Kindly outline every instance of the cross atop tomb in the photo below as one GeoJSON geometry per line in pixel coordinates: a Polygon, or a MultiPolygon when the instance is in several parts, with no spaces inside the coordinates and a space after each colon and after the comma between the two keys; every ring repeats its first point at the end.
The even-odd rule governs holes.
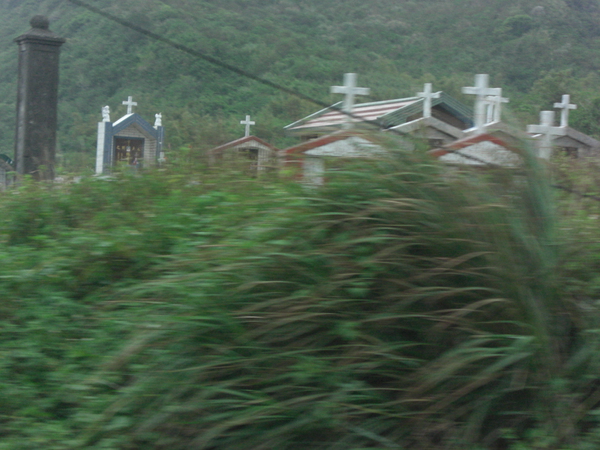
{"type": "Polygon", "coordinates": [[[554,126],[554,118],[555,114],[554,111],[540,111],[540,125],[528,125],[527,130],[528,133],[533,133],[540,134],[541,136],[538,156],[544,159],[549,159],[552,152],[552,141],[555,136],[563,136],[566,134],[566,130],[562,127],[558,127],[554,126]]]}
{"type": "Polygon", "coordinates": [[[133,106],[137,106],[137,102],[133,102],[132,96],[129,96],[127,101],[123,101],[122,103],[123,105],[127,105],[127,115],[132,114],[133,110],[133,106]]]}
{"type": "Polygon", "coordinates": [[[562,103],[554,103],[554,108],[561,109],[561,122],[560,127],[568,127],[568,122],[569,110],[577,109],[577,105],[573,104],[570,104],[570,95],[566,94],[562,96],[562,103]]]}
{"type": "Polygon", "coordinates": [[[427,82],[424,86],[424,91],[417,93],[417,96],[424,99],[423,104],[423,117],[426,118],[431,117],[432,99],[436,99],[440,98],[441,92],[432,93],[432,84],[427,82]]]}
{"type": "MultiPolygon", "coordinates": [[[[344,76],[344,86],[331,86],[331,93],[340,94],[345,94],[345,98],[343,104],[342,111],[346,113],[351,113],[354,106],[356,95],[370,95],[370,88],[362,88],[356,87],[357,79],[357,75],[354,73],[346,73],[344,76]]],[[[346,115],[346,122],[344,126],[345,128],[349,128],[351,117],[346,115]]]]}
{"type": "Polygon", "coordinates": [[[477,74],[475,77],[475,87],[463,87],[462,90],[463,94],[475,95],[476,99],[475,103],[474,124],[475,129],[480,132],[484,129],[485,125],[486,99],[487,96],[497,96],[501,97],[501,88],[489,88],[489,74],[477,74]]]}
{"type": "Polygon", "coordinates": [[[509,99],[501,96],[501,94],[497,96],[486,96],[487,108],[487,123],[496,122],[501,122],[501,111],[502,103],[509,103],[509,99]]]}
{"type": "Polygon", "coordinates": [[[240,124],[245,125],[245,137],[249,137],[250,135],[250,126],[256,124],[255,122],[250,120],[251,117],[248,115],[246,115],[246,117],[245,121],[240,121],[240,124]]]}

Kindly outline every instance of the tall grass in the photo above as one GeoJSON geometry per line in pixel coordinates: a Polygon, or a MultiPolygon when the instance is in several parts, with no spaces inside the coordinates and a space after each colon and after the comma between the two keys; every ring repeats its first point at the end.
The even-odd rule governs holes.
{"type": "MultiPolygon", "coordinates": [[[[327,186],[291,196],[273,205],[264,204],[237,232],[189,252],[161,266],[153,279],[120,292],[131,301],[159,300],[162,305],[148,309],[142,320],[155,328],[134,335],[132,343],[114,357],[129,380],[105,395],[102,417],[83,429],[82,445],[96,449],[115,441],[114,448],[225,449],[262,449],[457,448],[506,446],[510,442],[509,429],[517,435],[538,423],[553,429],[552,442],[569,442],[580,419],[556,409],[566,395],[560,381],[576,345],[576,310],[556,289],[557,240],[551,195],[542,170],[531,160],[520,173],[451,170],[421,155],[396,152],[394,157],[331,175],[327,186]]],[[[115,376],[112,370],[97,376],[115,376]]]]}
{"type": "MultiPolygon", "coordinates": [[[[262,180],[228,181],[203,175],[194,180],[176,175],[120,177],[112,181],[86,181],[61,193],[28,187],[3,204],[12,212],[0,224],[6,256],[18,261],[16,249],[27,256],[2,285],[7,293],[19,291],[38,301],[47,290],[46,304],[75,308],[76,326],[61,318],[66,330],[52,342],[59,353],[47,359],[48,348],[36,342],[51,399],[63,399],[50,410],[31,400],[45,415],[43,423],[57,427],[52,439],[45,437],[44,448],[135,449],[442,449],[567,448],[591,448],[597,440],[594,418],[598,401],[598,335],[591,301],[585,316],[571,294],[563,263],[562,241],[546,172],[523,152],[524,166],[520,171],[450,169],[421,154],[393,151],[393,157],[330,173],[328,185],[318,189],[262,180]],[[42,269],[34,263],[32,254],[43,255],[42,269]]],[[[30,445],[34,437],[23,438],[26,419],[3,419],[20,430],[12,433],[30,445]]],[[[16,301],[5,313],[14,324],[21,305],[16,301]]],[[[46,323],[59,314],[54,311],[45,316],[46,323]]],[[[19,372],[10,366],[5,374],[19,372]]]]}

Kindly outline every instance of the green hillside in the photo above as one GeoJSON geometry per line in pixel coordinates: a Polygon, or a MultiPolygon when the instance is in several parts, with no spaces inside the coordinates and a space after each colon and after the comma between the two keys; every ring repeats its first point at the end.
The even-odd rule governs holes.
{"type": "MultiPolygon", "coordinates": [[[[199,1],[179,0],[132,0],[121,2],[90,0],[91,4],[162,36],[323,101],[333,102],[328,86],[340,83],[344,72],[358,72],[360,85],[371,87],[373,100],[412,95],[426,82],[435,82],[434,87],[460,97],[460,86],[471,85],[474,73],[490,73],[493,85],[503,87],[517,119],[530,123],[537,120],[539,108],[548,108],[566,92],[580,108],[572,114],[572,124],[585,132],[599,136],[600,88],[600,0],[459,0],[419,1],[373,0],[288,1],[240,0],[199,1]]],[[[316,107],[166,46],[64,0],[16,1],[0,2],[0,63],[4,70],[0,74],[0,150],[12,154],[17,51],[12,39],[27,30],[30,16],[44,13],[51,18],[51,30],[69,39],[63,48],[61,66],[59,150],[66,161],[84,163],[94,152],[96,123],[100,118],[100,108],[107,103],[116,116],[124,111],[121,101],[131,94],[140,105],[137,111],[148,117],[163,111],[171,152],[188,145],[195,153],[240,135],[239,121],[249,114],[258,121],[254,133],[281,146],[291,142],[280,129],[316,107]]]]}

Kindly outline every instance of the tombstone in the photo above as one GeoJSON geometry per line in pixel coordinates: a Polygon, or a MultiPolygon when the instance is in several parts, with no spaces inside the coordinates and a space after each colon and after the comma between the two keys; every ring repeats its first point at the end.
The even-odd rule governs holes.
{"type": "Polygon", "coordinates": [[[527,133],[538,134],[538,157],[549,160],[551,156],[553,147],[553,139],[558,136],[562,136],[566,135],[566,131],[564,127],[558,127],[554,126],[554,118],[555,114],[554,111],[540,111],[540,125],[527,125],[527,133]]]}
{"type": "Polygon", "coordinates": [[[370,88],[362,88],[356,87],[357,79],[357,75],[354,73],[346,73],[344,76],[344,86],[331,86],[331,93],[340,94],[345,94],[342,110],[347,116],[342,128],[347,129],[352,127],[352,117],[348,114],[351,114],[354,106],[356,95],[370,95],[370,88]]]}
{"type": "Polygon", "coordinates": [[[462,90],[463,94],[476,95],[474,117],[474,131],[480,133],[485,131],[486,117],[486,107],[488,103],[487,97],[491,96],[494,97],[501,97],[502,92],[500,88],[489,88],[489,74],[477,74],[475,77],[475,87],[463,87],[462,90]]]}
{"type": "Polygon", "coordinates": [[[66,41],[49,30],[49,20],[43,16],[35,16],[30,20],[31,30],[15,39],[19,47],[16,136],[15,141],[15,169],[18,174],[31,174],[36,180],[53,180],[54,176],[57,118],[57,99],[59,76],[59,58],[60,48],[66,41]]]}
{"type": "Polygon", "coordinates": [[[441,92],[432,93],[432,84],[427,82],[424,86],[424,91],[417,93],[417,97],[423,98],[423,117],[428,118],[432,116],[432,99],[437,99],[441,97],[441,92]]]}
{"type": "Polygon", "coordinates": [[[501,109],[503,103],[509,103],[509,99],[501,96],[501,87],[500,89],[500,95],[494,96],[486,96],[487,116],[486,121],[489,125],[489,123],[496,123],[501,121],[501,109]]]}
{"type": "Polygon", "coordinates": [[[555,147],[561,149],[567,155],[576,158],[582,157],[599,156],[600,152],[600,142],[592,137],[578,131],[569,126],[569,111],[577,109],[577,105],[570,103],[570,95],[562,95],[562,102],[554,104],[554,108],[561,109],[560,128],[564,130],[564,134],[554,138],[552,144],[555,147]]]}
{"type": "Polygon", "coordinates": [[[133,112],[133,108],[137,104],[130,95],[127,100],[121,103],[127,106],[127,114],[113,123],[111,122],[109,105],[102,108],[102,122],[98,123],[97,155],[96,162],[96,174],[110,172],[111,168],[120,165],[134,168],[145,167],[152,167],[165,161],[163,148],[164,140],[164,130],[161,113],[155,114],[155,123],[153,127],[139,115],[133,112]]]}
{"type": "Polygon", "coordinates": [[[569,110],[577,109],[577,105],[573,104],[570,104],[570,95],[566,94],[562,96],[562,102],[553,104],[554,108],[561,109],[561,120],[560,127],[568,127],[568,122],[569,110]]]}

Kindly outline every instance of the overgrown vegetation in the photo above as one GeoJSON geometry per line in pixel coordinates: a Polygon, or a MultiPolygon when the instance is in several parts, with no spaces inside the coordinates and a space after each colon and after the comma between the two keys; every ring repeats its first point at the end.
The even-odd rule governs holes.
{"type": "MultiPolygon", "coordinates": [[[[483,0],[373,1],[257,0],[186,1],[182,0],[129,0],[125,2],[90,0],[91,4],[173,40],[325,102],[338,101],[339,96],[329,94],[329,86],[341,84],[343,72],[358,72],[361,86],[370,86],[373,100],[414,96],[426,81],[471,105],[472,99],[461,96],[460,87],[472,85],[474,73],[490,73],[493,86],[501,86],[512,102],[507,106],[523,124],[538,123],[539,110],[551,108],[567,92],[578,106],[570,118],[575,128],[600,138],[598,126],[600,115],[598,91],[600,0],[483,0]]],[[[110,105],[114,119],[122,116],[126,108],[120,103],[131,94],[140,106],[135,110],[148,119],[158,112],[163,112],[170,154],[189,148],[195,154],[241,136],[239,121],[249,114],[258,122],[252,133],[280,147],[296,143],[283,135],[282,127],[319,108],[187,56],[95,15],[66,1],[44,0],[1,1],[0,66],[0,152],[12,156],[13,148],[17,48],[11,40],[28,29],[28,20],[36,13],[50,16],[52,30],[69,40],[62,48],[59,123],[59,150],[66,168],[92,170],[97,126],[102,105],[110,105]]]]}
{"type": "MultiPolygon", "coordinates": [[[[596,421],[599,402],[597,228],[590,226],[599,207],[589,199],[574,218],[574,197],[550,189],[546,169],[529,160],[524,148],[525,169],[516,172],[450,170],[423,155],[396,150],[393,157],[332,174],[328,185],[319,190],[277,180],[244,180],[240,174],[185,173],[171,169],[152,173],[125,173],[109,178],[87,178],[70,185],[25,184],[0,196],[1,319],[0,324],[0,449],[329,449],[594,449],[600,439],[596,421]]],[[[569,181],[580,190],[589,179],[582,175],[569,181]]],[[[555,177],[573,176],[572,166],[555,177]]],[[[565,159],[557,167],[574,164],[565,159]]]]}

